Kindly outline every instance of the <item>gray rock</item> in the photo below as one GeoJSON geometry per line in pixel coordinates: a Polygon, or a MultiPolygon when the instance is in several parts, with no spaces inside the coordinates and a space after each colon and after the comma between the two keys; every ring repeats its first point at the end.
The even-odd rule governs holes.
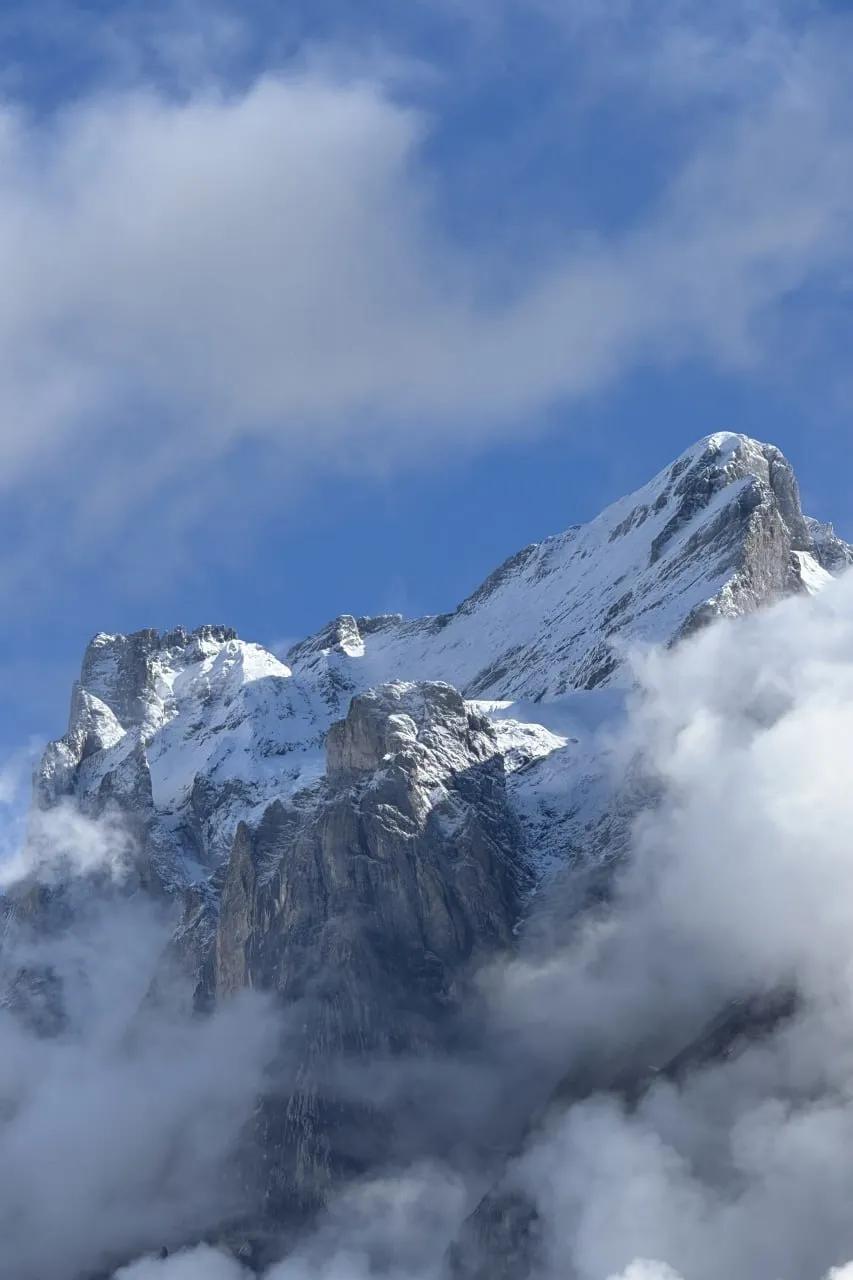
{"type": "Polygon", "coordinates": [[[502,760],[488,725],[469,711],[456,691],[442,684],[397,685],[354,698],[346,719],[329,732],[327,780],[312,792],[270,807],[255,830],[241,824],[234,842],[205,980],[204,1002],[224,999],[245,986],[274,992],[283,1006],[298,1009],[299,1048],[282,1045],[282,1070],[290,1086],[266,1100],[260,1117],[263,1195],[266,1208],[277,1220],[297,1219],[318,1206],[340,1180],[380,1163],[392,1150],[395,1118],[378,1096],[342,1094],[336,1084],[401,1055],[440,1049],[452,1033],[472,963],[511,942],[526,879],[518,826],[507,804],[502,760]]]}

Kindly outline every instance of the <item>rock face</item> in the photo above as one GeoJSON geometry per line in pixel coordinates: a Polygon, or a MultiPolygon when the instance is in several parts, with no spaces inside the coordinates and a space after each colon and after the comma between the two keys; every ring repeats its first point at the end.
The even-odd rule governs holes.
{"type": "Polygon", "coordinates": [[[328,736],[326,779],[287,803],[275,800],[256,827],[238,826],[223,887],[213,956],[212,993],[219,996],[248,985],[274,988],[295,999],[304,995],[311,974],[345,968],[348,983],[356,969],[376,963],[375,947],[381,938],[389,947],[385,993],[398,986],[405,1000],[411,988],[400,972],[427,960],[430,988],[444,1000],[452,991],[452,976],[479,950],[509,943],[528,872],[519,859],[519,826],[507,803],[503,761],[492,728],[448,685],[395,683],[354,698],[345,720],[332,726],[328,736]]]}
{"type": "MultiPolygon", "coordinates": [[[[641,777],[614,780],[605,731],[619,717],[631,677],[628,655],[634,645],[671,644],[714,618],[747,613],[789,592],[814,592],[853,561],[853,551],[827,527],[802,515],[794,472],[778,448],[725,432],[700,441],[640,489],[590,522],[518,552],[451,613],[412,621],[343,615],[291,649],[286,662],[224,627],[96,636],[87,649],[65,736],[47,747],[35,780],[35,805],[44,812],[66,803],[95,818],[111,815],[131,831],[138,860],[136,884],[185,904],[174,950],[192,973],[199,1008],[211,1007],[244,987],[263,989],[287,1013],[276,1082],[261,1105],[247,1166],[265,1223],[298,1226],[340,1181],[399,1153],[404,1130],[408,1155],[430,1151],[423,1134],[415,1141],[404,1117],[416,1104],[389,1064],[439,1051],[473,1033],[469,974],[482,957],[511,946],[535,886],[538,915],[558,931],[579,904],[600,891],[608,865],[621,854],[631,816],[652,800],[641,777]],[[343,1088],[369,1061],[394,1087],[343,1088]]],[[[476,1222],[477,1250],[517,1259],[504,1275],[525,1275],[526,1236],[535,1234],[524,1205],[488,1197],[476,1222]]],[[[44,1005],[57,1006],[48,973],[33,976],[44,1005]]]]}
{"type": "Polygon", "coordinates": [[[298,1218],[321,1201],[335,1179],[378,1163],[389,1151],[392,1117],[380,1115],[380,1101],[339,1097],[332,1077],[349,1059],[391,1061],[402,1053],[434,1051],[460,1030],[453,1023],[472,962],[510,944],[526,880],[517,822],[507,804],[503,761],[488,723],[469,709],[455,690],[444,684],[393,684],[353,699],[347,717],[329,730],[326,781],[287,804],[274,802],[254,830],[242,823],[235,839],[222,892],[218,921],[203,977],[204,996],[218,1000],[246,986],[273,991],[284,1005],[298,1007],[302,1034],[294,1057],[283,1065],[293,1083],[287,1097],[269,1098],[263,1112],[264,1202],[275,1221],[298,1218]]]}

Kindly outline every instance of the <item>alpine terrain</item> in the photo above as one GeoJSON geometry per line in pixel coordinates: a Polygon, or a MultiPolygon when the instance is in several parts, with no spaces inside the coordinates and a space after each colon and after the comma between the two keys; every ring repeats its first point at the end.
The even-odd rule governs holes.
{"type": "MultiPolygon", "coordinates": [[[[592,1087],[534,1049],[511,1051],[492,1020],[480,975],[499,958],[521,950],[533,955],[567,935],[579,913],[605,898],[637,814],[655,802],[655,781],[613,753],[613,737],[633,688],[633,656],[652,646],[674,646],[716,619],[752,613],[784,596],[816,592],[853,562],[853,549],[802,511],[793,469],[777,447],[723,432],[698,442],[647,483],[591,520],[517,552],[450,613],[417,619],[344,613],[280,657],[223,626],[96,635],[85,652],[65,734],[47,746],[34,778],[34,816],[67,809],[126,833],[125,874],[119,883],[93,871],[82,887],[56,872],[32,822],[32,872],[6,895],[7,934],[62,932],[84,895],[144,896],[171,910],[173,928],[161,971],[181,974],[192,996],[186,1017],[205,1018],[246,989],[265,994],[283,1017],[268,1078],[240,1144],[242,1202],[228,1220],[145,1242],[152,1249],[216,1240],[258,1269],[283,1255],[353,1180],[404,1161],[441,1159],[462,1171],[476,1190],[446,1260],[456,1276],[524,1279],[536,1265],[536,1214],[522,1193],[503,1184],[504,1165],[547,1109],[592,1087]],[[453,1106],[448,1064],[481,1073],[480,1105],[453,1106]]],[[[655,1069],[676,1076],[690,1056],[709,1057],[786,1016],[793,995],[780,991],[728,1009],[687,1041],[670,1044],[655,1069]]],[[[63,1023],[63,991],[49,967],[5,965],[6,1005],[48,1037],[63,1023]]],[[[605,1084],[630,1099],[646,1086],[642,1068],[616,1061],[605,1084]]],[[[104,1274],[128,1259],[104,1257],[104,1274]]]]}

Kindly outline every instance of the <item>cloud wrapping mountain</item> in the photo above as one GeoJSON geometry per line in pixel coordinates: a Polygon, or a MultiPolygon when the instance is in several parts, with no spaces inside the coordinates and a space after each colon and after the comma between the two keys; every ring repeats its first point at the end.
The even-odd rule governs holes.
{"type": "MultiPolygon", "coordinates": [[[[3,1263],[11,1276],[54,1280],[109,1266],[130,1277],[238,1277],[250,1266],[277,1280],[439,1280],[449,1274],[523,1280],[820,1280],[853,1256],[853,998],[853,790],[853,577],[830,578],[846,564],[845,545],[800,513],[793,475],[779,452],[739,437],[712,437],[591,525],[517,557],[453,614],[419,621],[344,619],[294,649],[294,672],[224,629],[97,638],[87,656],[68,735],[46,752],[35,819],[49,818],[11,903],[4,954],[2,1170],[3,1263]],[[423,679],[358,691],[388,654],[457,662],[477,682],[482,665],[457,638],[486,616],[482,651],[492,681],[538,677],[546,639],[554,644],[552,674],[569,671],[601,634],[591,621],[568,649],[556,642],[551,603],[589,557],[589,538],[605,549],[628,545],[655,578],[677,644],[622,648],[602,683],[568,693],[571,716],[597,698],[623,707],[598,738],[570,735],[561,698],[466,701],[446,685],[423,679]],[[541,588],[548,604],[513,665],[493,661],[506,637],[494,622],[541,588]],[[559,868],[529,856],[558,795],[573,845],[559,868]],[[247,1203],[260,1185],[268,1206],[283,1189],[308,1207],[288,1239],[247,1203]],[[686,618],[711,582],[710,626],[683,628],[665,588],[675,581],[686,618]],[[261,1119],[261,1181],[244,1180],[246,1145],[261,1119]],[[386,1130],[385,1154],[340,1142],[386,1130]],[[508,1239],[499,1204],[513,1203],[525,1232],[508,1239]],[[180,930],[166,905],[178,889],[187,896],[180,930]],[[326,740],[326,772],[318,754],[326,720],[349,706],[326,740]],[[201,966],[174,983],[164,957],[201,966]],[[229,853],[221,834],[241,813],[245,820],[229,853]],[[215,816],[208,846],[188,819],[215,816]],[[596,893],[566,893],[593,867],[596,893]],[[420,1099],[418,1123],[406,1129],[405,1098],[420,1099]],[[307,762],[307,776],[281,772],[293,754],[307,762]],[[475,1224],[479,1253],[459,1252],[475,1224]]],[[[651,587],[630,627],[655,612],[651,587]]],[[[606,582],[594,607],[612,621],[606,582]]]]}
{"type": "Polygon", "coordinates": [[[581,925],[565,952],[529,969],[511,967],[500,990],[521,1027],[558,1044],[569,1075],[581,1066],[594,1095],[555,1115],[521,1158],[510,1178],[536,1201],[544,1226],[543,1274],[593,1280],[619,1272],[632,1257],[661,1258],[689,1279],[819,1276],[853,1248],[848,1209],[853,1183],[849,1154],[853,1125],[850,1069],[853,1061],[851,796],[848,770],[853,740],[853,585],[848,576],[815,599],[787,601],[752,617],[719,624],[668,653],[655,653],[637,666],[639,684],[623,748],[638,753],[662,787],[659,803],[635,823],[631,854],[612,902],[581,925]],[[660,1072],[678,1045],[698,1041],[715,1012],[760,993],[789,988],[798,992],[797,1010],[766,1035],[743,1038],[674,1079],[660,1072]],[[634,1103],[595,1092],[594,1081],[607,1080],[615,1059],[646,1082],[634,1103]]]}
{"type": "MultiPolygon", "coordinates": [[[[853,742],[853,584],[848,578],[814,599],[789,601],[755,617],[718,625],[669,653],[652,655],[638,667],[639,686],[624,748],[641,751],[664,787],[659,806],[637,823],[633,853],[612,904],[579,927],[579,938],[547,964],[501,975],[501,996],[516,1009],[517,1027],[546,1023],[571,1072],[573,1053],[605,1070],[615,1052],[653,1069],[673,1044],[697,1036],[716,1009],[748,995],[792,984],[801,998],[796,1013],[766,1036],[736,1044],[729,1057],[697,1063],[682,1080],[653,1080],[634,1106],[600,1093],[554,1114],[511,1171],[510,1178],[534,1198],[544,1223],[543,1276],[649,1278],[679,1274],[691,1279],[822,1276],[853,1246],[848,1208],[853,1191],[851,1069],[853,1054],[851,800],[847,767],[853,742]],[[630,1262],[645,1257],[662,1259],[661,1264],[630,1262]]],[[[333,1275],[360,1276],[358,1261],[352,1258],[333,1275]]],[[[300,1273],[286,1264],[282,1277],[300,1273]]]]}

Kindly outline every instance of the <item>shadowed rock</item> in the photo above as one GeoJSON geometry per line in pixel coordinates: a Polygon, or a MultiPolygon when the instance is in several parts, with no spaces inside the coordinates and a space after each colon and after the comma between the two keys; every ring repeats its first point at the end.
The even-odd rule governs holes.
{"type": "Polygon", "coordinates": [[[302,1221],[340,1181],[379,1164],[393,1153],[402,1100],[379,1079],[402,1055],[439,1051],[467,1031],[455,1022],[471,965],[496,949],[510,946],[526,878],[518,826],[506,803],[503,762],[488,724],[470,712],[456,690],[441,684],[395,684],[353,699],[348,716],[329,731],[327,777],[314,791],[271,806],[255,830],[242,824],[234,840],[212,949],[205,963],[202,1001],[219,1001],[245,986],[274,991],[299,1028],[298,1043],[283,1039],[280,1066],[282,1084],[265,1099],[258,1121],[259,1177],[266,1211],[279,1222],[302,1221]],[[373,1080],[365,1070],[366,1062],[376,1063],[373,1080]]]}

